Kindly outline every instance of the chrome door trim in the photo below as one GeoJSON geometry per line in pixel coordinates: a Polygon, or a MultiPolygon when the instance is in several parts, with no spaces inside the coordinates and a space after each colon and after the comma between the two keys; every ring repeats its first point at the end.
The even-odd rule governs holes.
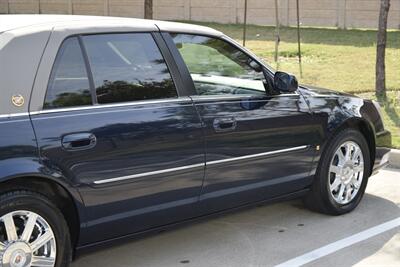
{"type": "Polygon", "coordinates": [[[304,145],[302,146],[295,147],[284,149],[271,151],[262,153],[246,155],[244,156],[237,157],[225,159],[212,161],[206,163],[207,167],[209,165],[213,165],[223,163],[241,160],[243,160],[261,157],[266,156],[274,155],[284,153],[301,150],[305,149],[309,147],[308,145],[304,145]]]}
{"type": "Polygon", "coordinates": [[[195,164],[189,165],[173,168],[156,171],[149,172],[132,175],[125,176],[112,178],[108,179],[94,181],[94,184],[100,185],[101,184],[110,183],[114,182],[121,181],[138,178],[148,176],[166,173],[183,170],[200,167],[204,167],[206,165],[203,163],[198,163],[200,164],[195,164]]]}
{"type": "Polygon", "coordinates": [[[123,181],[148,176],[184,170],[193,168],[204,167],[211,165],[213,165],[230,162],[243,160],[261,157],[266,156],[276,155],[278,154],[296,151],[302,150],[306,149],[310,147],[309,145],[305,145],[301,146],[293,147],[290,148],[277,150],[261,153],[242,156],[219,160],[211,161],[204,163],[195,164],[161,170],[131,175],[100,180],[93,181],[94,184],[99,185],[115,182],[123,181]]]}
{"type": "Polygon", "coordinates": [[[164,99],[154,100],[147,100],[128,102],[123,103],[107,104],[101,104],[85,106],[78,107],[60,108],[37,111],[33,111],[28,114],[33,115],[35,115],[55,113],[65,112],[69,112],[87,110],[91,110],[111,108],[118,107],[125,107],[145,105],[158,104],[178,103],[187,102],[191,102],[191,99],[188,97],[179,97],[177,98],[164,99]]]}

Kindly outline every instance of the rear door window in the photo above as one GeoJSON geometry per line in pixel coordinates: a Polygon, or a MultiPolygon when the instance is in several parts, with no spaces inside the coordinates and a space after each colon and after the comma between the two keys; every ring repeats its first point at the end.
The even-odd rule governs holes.
{"type": "Polygon", "coordinates": [[[92,103],[89,80],[82,52],[77,37],[71,37],[64,41],[57,55],[50,78],[47,92],[44,104],[44,109],[91,105],[92,103]]]}
{"type": "Polygon", "coordinates": [[[168,68],[162,55],[158,47],[150,33],[125,33],[123,34],[104,34],[83,36],[83,42],[87,53],[91,71],[93,75],[94,84],[98,103],[102,104],[144,100],[153,99],[160,99],[177,97],[177,92],[168,68]]]}

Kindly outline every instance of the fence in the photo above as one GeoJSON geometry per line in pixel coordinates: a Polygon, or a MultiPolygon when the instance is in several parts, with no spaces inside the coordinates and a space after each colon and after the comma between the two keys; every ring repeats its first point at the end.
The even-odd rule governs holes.
{"type": "MultiPolygon", "coordinates": [[[[380,0],[300,0],[300,13],[302,25],[311,26],[325,26],[345,28],[377,28],[378,22],[380,0]]],[[[35,13],[104,15],[134,17],[144,17],[144,0],[0,0],[0,13],[35,13]]],[[[207,21],[226,23],[239,23],[243,21],[244,0],[154,0],[154,15],[155,19],[172,20],[184,20],[207,21]]],[[[274,0],[248,0],[248,23],[264,25],[273,25],[275,21],[275,11],[274,0]]],[[[279,0],[279,12],[281,23],[286,26],[295,25],[296,11],[296,0],[279,0]]],[[[400,0],[392,0],[391,9],[389,16],[389,28],[400,29],[400,0]]]]}

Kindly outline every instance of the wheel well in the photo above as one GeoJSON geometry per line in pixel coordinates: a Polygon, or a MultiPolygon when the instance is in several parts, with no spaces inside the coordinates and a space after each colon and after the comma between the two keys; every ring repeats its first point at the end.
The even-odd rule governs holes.
{"type": "Polygon", "coordinates": [[[360,132],[365,138],[367,142],[369,148],[371,160],[370,161],[371,165],[370,167],[371,173],[373,168],[375,156],[376,151],[375,138],[374,132],[371,127],[367,122],[360,119],[353,118],[346,121],[338,128],[335,131],[332,136],[344,129],[352,128],[360,132]]]}
{"type": "Polygon", "coordinates": [[[45,178],[31,177],[21,177],[8,180],[0,183],[0,193],[4,193],[16,190],[23,190],[32,191],[43,195],[48,198],[54,203],[64,216],[70,231],[72,245],[74,248],[78,240],[79,232],[79,218],[76,206],[71,195],[64,187],[59,184],[55,182],[45,178]]]}

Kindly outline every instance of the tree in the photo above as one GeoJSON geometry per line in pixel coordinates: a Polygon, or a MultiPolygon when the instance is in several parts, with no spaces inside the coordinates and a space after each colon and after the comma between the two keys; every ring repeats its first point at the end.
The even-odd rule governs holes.
{"type": "Polygon", "coordinates": [[[145,19],[152,19],[153,17],[153,0],[145,0],[144,9],[144,13],[145,15],[144,14],[145,19]]]}
{"type": "Polygon", "coordinates": [[[379,24],[377,38],[377,46],[376,69],[376,93],[377,97],[385,99],[386,97],[386,88],[385,65],[385,54],[387,39],[387,27],[388,15],[390,7],[390,0],[381,0],[379,19],[379,24]]]}

